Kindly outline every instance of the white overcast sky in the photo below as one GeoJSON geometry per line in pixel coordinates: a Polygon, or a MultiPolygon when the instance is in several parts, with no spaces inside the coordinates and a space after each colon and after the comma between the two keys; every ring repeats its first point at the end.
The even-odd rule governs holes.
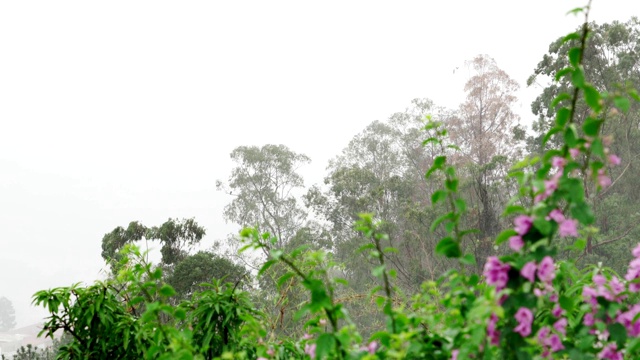
{"type": "MultiPolygon", "coordinates": [[[[382,120],[408,106],[413,98],[427,97],[444,106],[454,107],[463,99],[464,61],[484,52],[495,58],[499,65],[523,86],[550,42],[576,28],[582,19],[564,14],[587,1],[562,0],[336,1],[46,1],[0,1],[0,295],[13,300],[20,326],[38,321],[45,312],[28,307],[32,293],[41,289],[101,278],[101,238],[105,233],[134,219],[155,226],[172,217],[193,217],[208,229],[207,245],[237,229],[222,220],[222,209],[231,199],[215,191],[215,179],[227,180],[232,166],[228,154],[239,145],[285,144],[295,151],[309,155],[314,162],[303,170],[308,185],[322,181],[327,161],[338,154],[351,138],[373,120],[382,120]]],[[[597,21],[627,20],[640,12],[640,0],[594,0],[592,16],[597,21]]],[[[523,89],[519,110],[524,124],[530,122],[529,103],[540,89],[523,89]]]]}

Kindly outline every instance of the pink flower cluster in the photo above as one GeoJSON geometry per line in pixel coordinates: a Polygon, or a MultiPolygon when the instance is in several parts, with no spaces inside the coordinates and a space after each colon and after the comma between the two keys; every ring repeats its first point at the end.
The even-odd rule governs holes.
{"type": "MultiPolygon", "coordinates": [[[[604,152],[607,156],[606,159],[610,165],[615,166],[620,165],[621,161],[620,157],[614,154],[609,154],[610,151],[609,146],[611,145],[612,139],[611,137],[603,137],[602,140],[604,146],[605,144],[604,152]]],[[[597,182],[600,187],[604,189],[610,186],[612,182],[610,178],[607,175],[604,169],[599,169],[597,175],[597,182]]],[[[585,145],[586,148],[589,148],[593,139],[587,139],[588,141],[585,145]]]]}
{"type": "Polygon", "coordinates": [[[615,360],[622,360],[624,359],[623,355],[621,351],[617,351],[617,344],[615,343],[611,343],[604,347],[602,351],[598,354],[598,358],[600,359],[615,360]]]}
{"type": "Polygon", "coordinates": [[[373,341],[368,344],[369,345],[363,346],[362,345],[361,350],[364,351],[369,352],[367,353],[374,355],[377,350],[379,347],[379,343],[375,341],[373,341]]]}
{"type": "Polygon", "coordinates": [[[498,292],[505,288],[508,281],[509,280],[508,273],[511,268],[509,264],[503,263],[495,256],[490,256],[485,264],[483,273],[486,279],[487,284],[491,285],[496,287],[496,291],[498,292]]]}
{"type": "Polygon", "coordinates": [[[497,326],[498,318],[496,314],[492,314],[489,320],[487,327],[487,335],[490,341],[490,344],[495,346],[499,345],[500,339],[500,333],[497,329],[497,326]]]}
{"type": "Polygon", "coordinates": [[[531,310],[525,307],[520,307],[516,313],[514,318],[518,321],[518,325],[514,328],[514,332],[519,333],[523,337],[528,337],[531,333],[531,326],[534,318],[533,314],[531,310]]]}
{"type": "Polygon", "coordinates": [[[518,234],[509,238],[509,245],[514,251],[518,251],[524,246],[524,242],[522,238],[531,228],[533,223],[533,218],[529,216],[525,215],[518,215],[514,220],[514,229],[516,232],[518,234]]]}
{"type": "Polygon", "coordinates": [[[538,279],[544,283],[550,285],[555,277],[555,265],[553,260],[550,256],[546,256],[538,265],[533,260],[524,265],[520,272],[522,276],[531,282],[535,282],[536,270],[538,279]]]}
{"type": "Polygon", "coordinates": [[[554,323],[554,328],[557,333],[553,333],[551,328],[547,326],[540,329],[537,336],[539,344],[541,344],[543,349],[542,356],[543,358],[547,358],[551,356],[551,353],[559,351],[565,348],[560,337],[558,333],[565,335],[566,333],[566,324],[567,320],[563,318],[554,323]]]}
{"type": "Polygon", "coordinates": [[[561,210],[557,209],[553,209],[548,215],[547,220],[554,220],[559,226],[558,232],[560,237],[564,237],[569,236],[578,237],[577,227],[578,223],[576,219],[566,219],[561,210]]]}
{"type": "MultiPolygon", "coordinates": [[[[636,292],[640,291],[640,287],[636,279],[640,279],[640,244],[632,252],[635,258],[631,262],[625,278],[628,282],[626,286],[619,278],[614,276],[610,280],[601,274],[597,274],[593,276],[594,287],[584,286],[582,295],[586,302],[591,305],[591,312],[584,315],[583,324],[588,327],[592,327],[591,333],[594,334],[598,333],[594,326],[597,322],[604,322],[608,324],[616,322],[622,325],[626,328],[628,336],[633,337],[640,337],[640,319],[638,319],[640,312],[640,304],[636,304],[631,306],[624,311],[620,310],[612,317],[607,316],[604,320],[596,318],[600,305],[598,298],[604,299],[610,302],[614,302],[621,303],[626,297],[625,290],[632,292],[636,292]]],[[[623,352],[618,350],[616,343],[609,343],[604,346],[602,350],[598,355],[598,359],[619,360],[623,359],[623,352]]],[[[609,338],[609,334],[606,332],[600,334],[604,342],[609,338]]]]}
{"type": "Polygon", "coordinates": [[[636,279],[640,279],[640,244],[635,248],[633,249],[632,253],[634,257],[630,264],[625,278],[629,283],[629,292],[640,292],[640,282],[636,279]]]}
{"type": "Polygon", "coordinates": [[[557,190],[560,178],[562,177],[565,165],[567,164],[567,159],[557,156],[552,158],[552,166],[557,168],[556,173],[548,180],[544,180],[544,189],[534,189],[537,191],[535,192],[542,191],[535,196],[534,201],[536,203],[540,202],[548,198],[557,190]]]}

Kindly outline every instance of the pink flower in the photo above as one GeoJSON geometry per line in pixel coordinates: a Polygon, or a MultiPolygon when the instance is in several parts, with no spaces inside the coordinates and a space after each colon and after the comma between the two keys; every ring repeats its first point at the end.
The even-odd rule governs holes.
{"type": "Polygon", "coordinates": [[[613,165],[619,165],[621,163],[621,159],[616,155],[612,155],[614,154],[610,155],[609,154],[608,160],[609,158],[609,162],[613,165]]]}
{"type": "MultiPolygon", "coordinates": [[[[618,277],[614,276],[609,283],[609,286],[613,294],[617,297],[625,290],[625,285],[620,281],[618,277]]],[[[623,298],[625,297],[624,295],[623,298]]]]}
{"type": "Polygon", "coordinates": [[[269,360],[267,358],[263,357],[258,357],[257,360],[269,360]]]}
{"type": "Polygon", "coordinates": [[[559,180],[562,175],[562,171],[557,171],[549,180],[545,180],[544,183],[545,188],[543,192],[537,195],[533,201],[537,203],[546,199],[553,194],[554,191],[558,188],[558,184],[559,180]]]}
{"type": "Polygon", "coordinates": [[[508,281],[508,272],[510,269],[510,264],[501,263],[497,257],[493,256],[488,258],[484,268],[484,272],[483,273],[486,279],[487,284],[495,286],[497,291],[500,291],[505,288],[508,281]]]}
{"type": "Polygon", "coordinates": [[[524,244],[523,240],[521,236],[513,236],[509,238],[509,245],[511,249],[515,251],[519,251],[524,245],[524,244]]]}
{"type": "Polygon", "coordinates": [[[313,336],[307,333],[306,332],[303,336],[303,339],[308,340],[312,339],[313,337],[313,336]]]}
{"type": "Polygon", "coordinates": [[[594,325],[595,323],[595,318],[593,313],[586,313],[583,319],[583,323],[584,325],[589,327],[594,325]]]}
{"type": "Polygon", "coordinates": [[[552,311],[552,315],[555,317],[560,317],[564,312],[564,311],[560,306],[556,304],[553,309],[552,311]]]}
{"type": "Polygon", "coordinates": [[[316,344],[307,344],[306,343],[304,352],[312,358],[310,359],[315,359],[316,355],[316,344]]]}
{"type": "Polygon", "coordinates": [[[569,152],[572,158],[577,158],[580,154],[580,150],[575,148],[571,148],[570,147],[569,152]]]}
{"type": "Polygon", "coordinates": [[[597,181],[601,188],[606,188],[610,186],[612,182],[611,183],[611,179],[607,176],[606,175],[603,169],[599,169],[598,172],[597,181]]]}
{"type": "Polygon", "coordinates": [[[607,280],[604,276],[600,274],[595,274],[592,279],[595,284],[601,286],[605,284],[606,284],[607,280]]]}
{"type": "Polygon", "coordinates": [[[490,344],[495,346],[499,345],[500,339],[500,332],[496,330],[498,319],[497,315],[493,314],[492,314],[488,322],[487,327],[487,336],[489,337],[490,343],[490,344]]]}
{"type": "Polygon", "coordinates": [[[630,262],[625,279],[630,282],[629,285],[629,291],[636,292],[640,291],[640,283],[633,281],[640,278],[640,258],[636,258],[630,262]]]}
{"type": "Polygon", "coordinates": [[[591,303],[592,306],[596,306],[597,302],[598,292],[594,289],[590,287],[584,285],[582,295],[585,299],[587,302],[591,303]]]}
{"type": "Polygon", "coordinates": [[[457,349],[455,350],[453,350],[451,354],[452,356],[451,355],[451,360],[457,360],[459,352],[459,350],[457,349]]]}
{"type": "Polygon", "coordinates": [[[555,156],[554,155],[551,162],[553,167],[563,168],[566,164],[566,159],[561,157],[555,156]]]}
{"type": "Polygon", "coordinates": [[[533,218],[529,216],[523,215],[518,215],[514,220],[515,230],[518,234],[519,235],[524,235],[528,232],[531,227],[533,223],[533,218]]]}
{"type": "Polygon", "coordinates": [[[566,335],[567,320],[566,318],[562,318],[555,322],[553,326],[556,331],[563,335],[566,335]]]}
{"type": "Polygon", "coordinates": [[[269,348],[266,353],[270,356],[274,356],[275,354],[275,350],[273,348],[269,348]]]}
{"type": "Polygon", "coordinates": [[[538,341],[543,347],[543,358],[547,358],[550,354],[550,349],[552,353],[560,350],[565,349],[560,338],[557,334],[551,334],[551,331],[549,327],[544,327],[539,330],[538,335],[538,341]]]}
{"type": "Polygon", "coordinates": [[[640,320],[633,321],[640,312],[640,305],[636,304],[631,307],[628,311],[620,313],[617,317],[616,321],[621,324],[627,329],[628,335],[635,337],[640,335],[640,320]]]}
{"type": "Polygon", "coordinates": [[[552,219],[557,223],[561,223],[565,221],[565,218],[561,210],[557,209],[553,209],[549,214],[547,218],[547,220],[552,219]]]}
{"type": "Polygon", "coordinates": [[[376,341],[371,341],[367,346],[367,351],[371,354],[375,354],[376,350],[377,350],[379,345],[378,344],[376,341]]]}
{"type": "Polygon", "coordinates": [[[535,274],[537,267],[534,261],[530,261],[524,265],[520,272],[523,277],[527,279],[531,282],[535,282],[535,274]]]}
{"type": "Polygon", "coordinates": [[[600,359],[615,360],[623,360],[623,356],[622,353],[617,351],[617,344],[616,346],[615,342],[604,347],[602,351],[598,354],[598,358],[600,359]]]}
{"type": "Polygon", "coordinates": [[[557,334],[553,334],[547,338],[545,342],[545,345],[549,346],[552,352],[556,352],[560,350],[564,349],[564,347],[558,335],[557,334]]]}
{"type": "Polygon", "coordinates": [[[544,282],[549,283],[555,278],[555,272],[554,263],[552,257],[546,256],[540,263],[537,270],[538,278],[544,282]]]}
{"type": "Polygon", "coordinates": [[[514,328],[514,332],[518,333],[523,337],[528,337],[531,333],[531,326],[533,319],[533,314],[530,309],[525,307],[521,307],[515,314],[515,318],[519,324],[514,328]]]}
{"type": "Polygon", "coordinates": [[[538,339],[540,343],[544,343],[546,338],[547,338],[550,333],[550,328],[547,326],[545,326],[540,329],[538,333],[538,339]]]}
{"type": "Polygon", "coordinates": [[[577,220],[573,219],[567,219],[565,220],[559,224],[559,236],[562,237],[571,236],[575,237],[579,236],[577,230],[577,220]]]}

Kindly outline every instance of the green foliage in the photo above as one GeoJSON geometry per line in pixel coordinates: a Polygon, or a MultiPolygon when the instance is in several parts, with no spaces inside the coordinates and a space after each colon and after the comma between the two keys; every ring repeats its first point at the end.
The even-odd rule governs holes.
{"type": "Polygon", "coordinates": [[[172,272],[167,278],[167,283],[172,286],[179,295],[180,298],[186,298],[203,289],[201,284],[210,282],[213,279],[218,279],[233,283],[238,283],[244,280],[245,276],[248,278],[247,270],[240,266],[223,257],[218,256],[209,252],[201,251],[195,254],[190,255],[185,258],[176,265],[172,272]]]}
{"type": "Polygon", "coordinates": [[[102,242],[102,256],[104,260],[111,265],[113,271],[117,273],[118,255],[118,251],[126,245],[142,240],[159,241],[162,245],[161,252],[163,265],[170,265],[176,264],[187,256],[187,250],[200,242],[206,233],[205,229],[198,225],[194,219],[170,219],[158,227],[153,227],[149,228],[136,221],[130,223],[126,229],[118,227],[103,237],[102,242]]]}
{"type": "MultiPolygon", "coordinates": [[[[34,347],[30,344],[25,345],[27,346],[21,346],[12,357],[13,360],[55,360],[55,355],[54,350],[49,348],[41,349],[34,347]]],[[[6,359],[3,354],[3,360],[6,359]]]]}

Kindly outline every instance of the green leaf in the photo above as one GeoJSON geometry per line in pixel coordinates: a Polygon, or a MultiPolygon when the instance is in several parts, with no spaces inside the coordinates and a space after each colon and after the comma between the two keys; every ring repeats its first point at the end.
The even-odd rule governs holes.
{"type": "Polygon", "coordinates": [[[460,262],[465,265],[476,265],[476,261],[475,257],[471,254],[467,254],[460,258],[460,262]]]}
{"type": "Polygon", "coordinates": [[[577,15],[582,12],[585,11],[585,8],[581,7],[577,7],[573,9],[569,11],[568,11],[566,15],[571,15],[569,14],[577,15]]]}
{"type": "Polygon", "coordinates": [[[570,62],[572,66],[576,67],[579,65],[580,57],[582,51],[580,47],[574,47],[569,50],[568,54],[570,62]]]}
{"type": "Polygon", "coordinates": [[[444,221],[452,218],[454,214],[451,212],[449,212],[437,218],[432,224],[430,229],[432,233],[437,227],[438,227],[438,225],[444,221]]]}
{"type": "Polygon", "coordinates": [[[458,179],[448,179],[446,180],[445,181],[445,186],[447,189],[448,190],[452,192],[457,192],[458,184],[458,179]]]}
{"type": "Polygon", "coordinates": [[[569,100],[573,97],[569,94],[565,92],[564,92],[555,97],[551,104],[551,107],[554,108],[561,102],[565,100],[569,100]]]}
{"type": "Polygon", "coordinates": [[[596,137],[598,134],[600,128],[603,123],[603,120],[591,118],[590,117],[585,120],[585,121],[583,125],[583,130],[585,134],[586,135],[590,137],[596,137]]]}
{"type": "Polygon", "coordinates": [[[560,70],[556,73],[555,80],[558,81],[563,77],[569,74],[573,71],[573,68],[569,67],[568,67],[560,70]]]}
{"type": "Polygon", "coordinates": [[[582,251],[586,248],[587,242],[585,239],[581,238],[575,241],[572,247],[574,250],[578,251],[582,251]]]}
{"type": "Polygon", "coordinates": [[[567,145],[571,148],[572,148],[576,146],[578,142],[578,136],[574,124],[570,124],[565,130],[564,135],[564,139],[567,145]]]}
{"type": "Polygon", "coordinates": [[[496,245],[500,245],[511,237],[517,235],[517,232],[513,229],[509,229],[502,231],[497,237],[495,241],[496,245]]]}
{"type": "Polygon", "coordinates": [[[399,252],[396,248],[392,247],[386,247],[383,249],[383,253],[399,253],[399,252]]]}
{"type": "Polygon", "coordinates": [[[439,156],[434,159],[433,167],[435,167],[439,169],[445,164],[446,160],[446,156],[439,156]]]}
{"type": "Polygon", "coordinates": [[[585,78],[583,69],[580,65],[579,67],[574,68],[571,74],[571,80],[573,85],[579,88],[580,88],[584,87],[585,83],[585,78]]]}
{"type": "Polygon", "coordinates": [[[328,357],[332,354],[336,343],[335,338],[332,333],[322,333],[318,338],[316,342],[316,358],[321,360],[328,357]]]}
{"type": "Polygon", "coordinates": [[[625,97],[620,96],[616,96],[614,99],[614,103],[616,107],[618,107],[621,111],[625,113],[629,111],[630,105],[630,100],[625,97]]]}
{"type": "Polygon", "coordinates": [[[277,288],[280,289],[284,283],[294,276],[294,273],[290,272],[288,272],[283,275],[277,280],[277,288]]]}
{"type": "Polygon", "coordinates": [[[381,277],[384,272],[385,268],[385,265],[381,265],[374,267],[372,270],[372,275],[376,277],[381,277]]]}
{"type": "Polygon", "coordinates": [[[443,190],[438,190],[433,193],[431,197],[432,205],[434,205],[441,201],[446,199],[447,195],[447,191],[443,190]]]}
{"type": "Polygon", "coordinates": [[[160,268],[156,268],[151,275],[151,279],[154,280],[160,280],[162,277],[162,269],[160,268]]]}
{"type": "Polygon", "coordinates": [[[435,248],[435,252],[438,254],[443,255],[449,258],[457,258],[461,256],[461,251],[459,245],[455,240],[450,237],[446,237],[439,241],[435,248]]]}
{"type": "Polygon", "coordinates": [[[458,212],[463,213],[466,211],[466,202],[461,198],[459,198],[454,201],[455,206],[458,211],[458,212]]]}
{"type": "Polygon", "coordinates": [[[618,323],[608,324],[607,329],[612,340],[616,341],[619,349],[624,348],[624,345],[627,339],[627,330],[622,324],[618,323]]]}
{"type": "Polygon", "coordinates": [[[431,137],[423,141],[422,145],[424,146],[432,142],[436,144],[438,144],[442,142],[437,138],[435,137],[431,137]]]}
{"type": "MultiPolygon", "coordinates": [[[[177,308],[174,313],[175,318],[179,320],[185,320],[186,316],[186,312],[185,310],[181,308],[177,308]]],[[[124,333],[127,334],[127,332],[124,333]]]]}
{"type": "Polygon", "coordinates": [[[559,109],[556,115],[556,123],[558,127],[560,127],[564,128],[565,125],[569,119],[571,113],[570,109],[566,108],[563,108],[559,109]]]}
{"type": "Polygon", "coordinates": [[[507,206],[502,214],[503,217],[516,213],[522,213],[526,211],[526,210],[523,206],[519,205],[511,205],[507,206]]]}
{"type": "Polygon", "coordinates": [[[278,260],[284,253],[282,250],[278,249],[274,249],[270,251],[270,255],[274,260],[278,260]]]}
{"type": "Polygon", "coordinates": [[[564,295],[559,296],[559,301],[561,308],[569,313],[573,310],[574,304],[572,298],[564,295]]]}
{"type": "Polygon", "coordinates": [[[359,248],[357,251],[358,252],[362,252],[366,250],[375,249],[375,244],[371,243],[368,243],[360,247],[359,248]]]}
{"type": "Polygon", "coordinates": [[[604,146],[600,138],[597,138],[592,141],[591,145],[591,149],[592,153],[604,159],[605,157],[604,146]]]}
{"type": "Polygon", "coordinates": [[[159,291],[162,296],[169,297],[173,296],[176,293],[174,289],[170,285],[166,284],[164,284],[160,289],[159,291]]]}
{"type": "Polygon", "coordinates": [[[592,110],[596,112],[600,112],[602,108],[601,101],[601,96],[598,90],[596,90],[593,86],[589,85],[585,85],[583,89],[584,90],[585,100],[587,104],[592,110]]]}
{"type": "Polygon", "coordinates": [[[265,262],[258,272],[257,276],[259,277],[260,276],[267,270],[277,262],[277,260],[273,260],[273,259],[265,262]]]}
{"type": "Polygon", "coordinates": [[[545,135],[542,141],[543,145],[547,143],[550,138],[555,134],[558,133],[563,130],[563,127],[557,126],[555,126],[549,130],[545,135]]]}
{"type": "Polygon", "coordinates": [[[571,211],[572,217],[579,221],[582,225],[591,225],[595,220],[594,214],[588,204],[584,202],[574,202],[571,207],[571,211]]]}
{"type": "Polygon", "coordinates": [[[580,33],[576,32],[566,35],[562,40],[562,43],[566,43],[567,41],[574,40],[579,40],[581,37],[580,33]]]}
{"type": "Polygon", "coordinates": [[[584,200],[584,190],[583,185],[581,180],[576,178],[563,178],[560,184],[560,187],[567,192],[569,196],[569,200],[574,203],[583,202],[584,200]]]}
{"type": "Polygon", "coordinates": [[[534,219],[533,223],[535,227],[541,234],[545,235],[545,236],[550,234],[552,228],[551,223],[543,218],[537,218],[535,219],[534,219]]]}
{"type": "Polygon", "coordinates": [[[445,175],[446,175],[452,178],[455,178],[455,167],[451,166],[449,166],[444,169],[445,175]]]}

